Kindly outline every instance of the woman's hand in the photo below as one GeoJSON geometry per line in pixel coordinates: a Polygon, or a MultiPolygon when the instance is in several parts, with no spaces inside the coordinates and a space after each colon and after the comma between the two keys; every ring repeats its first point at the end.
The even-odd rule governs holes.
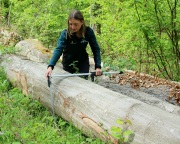
{"type": "Polygon", "coordinates": [[[48,76],[51,76],[52,72],[52,67],[51,66],[49,67],[48,68],[45,75],[48,80],[48,76]]]}
{"type": "Polygon", "coordinates": [[[102,75],[102,70],[100,68],[96,68],[96,76],[98,76],[102,75]]]}

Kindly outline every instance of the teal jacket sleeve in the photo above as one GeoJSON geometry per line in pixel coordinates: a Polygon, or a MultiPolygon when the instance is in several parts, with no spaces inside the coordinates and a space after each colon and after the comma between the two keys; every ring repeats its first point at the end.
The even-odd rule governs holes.
{"type": "Polygon", "coordinates": [[[97,68],[101,68],[101,61],[100,48],[98,44],[93,30],[90,28],[89,43],[94,56],[95,66],[95,70],[97,68]]]}
{"type": "Polygon", "coordinates": [[[48,68],[50,65],[53,69],[54,67],[62,54],[64,48],[66,47],[67,43],[66,34],[66,30],[63,30],[58,40],[57,46],[54,51],[53,54],[53,55],[49,63],[48,68]]]}

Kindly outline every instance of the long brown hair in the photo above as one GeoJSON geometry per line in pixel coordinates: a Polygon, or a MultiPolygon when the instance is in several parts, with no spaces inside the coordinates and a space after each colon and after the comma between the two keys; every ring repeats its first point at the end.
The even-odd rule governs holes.
{"type": "Polygon", "coordinates": [[[69,15],[68,19],[68,23],[67,36],[71,37],[72,32],[71,31],[69,25],[69,20],[73,18],[80,21],[84,21],[82,26],[81,27],[79,31],[81,36],[81,37],[85,37],[85,33],[86,27],[83,15],[82,14],[79,10],[75,10],[71,11],[71,13],[69,15]]]}

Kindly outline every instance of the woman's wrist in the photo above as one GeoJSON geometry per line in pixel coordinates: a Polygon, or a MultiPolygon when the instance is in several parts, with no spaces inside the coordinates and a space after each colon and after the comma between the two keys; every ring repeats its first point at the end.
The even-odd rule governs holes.
{"type": "Polygon", "coordinates": [[[49,69],[50,67],[53,71],[54,67],[55,66],[50,65],[46,68],[49,69]]]}

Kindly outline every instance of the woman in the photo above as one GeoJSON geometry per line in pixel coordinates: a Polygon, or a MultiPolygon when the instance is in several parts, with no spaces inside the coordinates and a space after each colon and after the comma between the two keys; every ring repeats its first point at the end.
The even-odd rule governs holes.
{"type": "Polygon", "coordinates": [[[101,65],[100,48],[96,40],[95,34],[91,28],[86,26],[85,23],[84,18],[81,12],[77,10],[70,12],[70,14],[68,20],[68,28],[62,31],[60,38],[58,39],[58,43],[56,48],[51,59],[46,73],[46,77],[50,76],[52,73],[52,71],[58,60],[63,53],[63,55],[62,62],[64,70],[71,73],[88,73],[89,71],[89,60],[88,55],[86,51],[87,44],[89,43],[94,56],[96,74],[97,76],[101,75],[102,71],[101,70],[101,65]]]}

